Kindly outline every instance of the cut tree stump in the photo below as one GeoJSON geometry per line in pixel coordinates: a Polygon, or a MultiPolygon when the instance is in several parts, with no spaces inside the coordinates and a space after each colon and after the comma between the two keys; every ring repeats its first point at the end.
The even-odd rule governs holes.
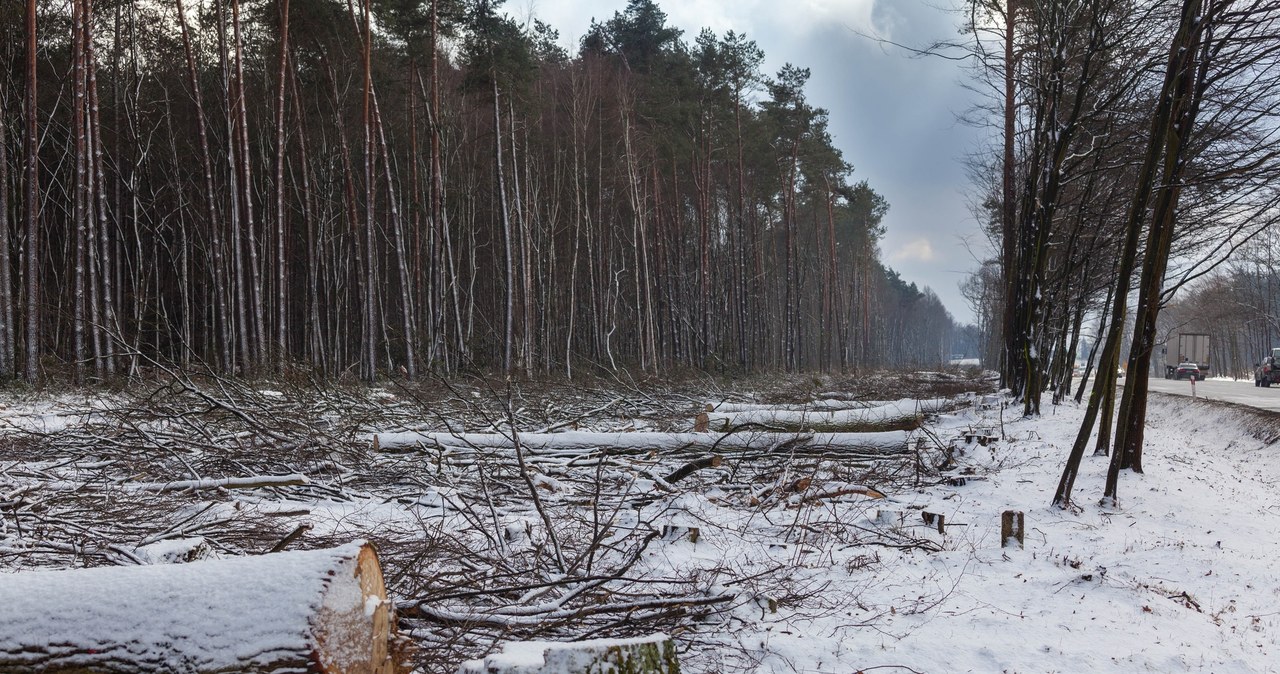
{"type": "Polygon", "coordinates": [[[458,670],[458,674],[679,674],[680,668],[674,642],[664,634],[632,639],[604,639],[575,642],[516,642],[505,644],[502,652],[482,659],[465,662],[458,670]]]}
{"type": "Polygon", "coordinates": [[[398,670],[389,649],[392,622],[381,570],[372,545],[357,542],[336,548],[174,564],[0,574],[0,674],[62,674],[164,672],[168,674],[303,672],[346,674],[392,674],[398,670]]]}
{"type": "Polygon", "coordinates": [[[1010,547],[1016,544],[1020,548],[1024,546],[1025,532],[1025,512],[1011,510],[1002,512],[1001,525],[1001,535],[1002,547],[1010,547]]]}

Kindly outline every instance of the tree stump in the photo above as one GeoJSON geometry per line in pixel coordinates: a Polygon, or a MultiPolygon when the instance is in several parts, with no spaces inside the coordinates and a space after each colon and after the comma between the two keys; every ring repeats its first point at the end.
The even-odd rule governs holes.
{"type": "Polygon", "coordinates": [[[605,639],[576,642],[518,642],[505,644],[502,652],[479,660],[468,661],[459,668],[458,674],[652,674],[679,674],[680,670],[674,642],[663,634],[633,639],[605,639]]]}
{"type": "Polygon", "coordinates": [[[372,545],[359,541],[338,548],[175,564],[0,574],[0,674],[164,672],[168,674],[202,674],[218,672],[303,672],[353,674],[391,674],[397,670],[389,651],[392,622],[381,571],[372,545]]]}
{"type": "Polygon", "coordinates": [[[1023,511],[1013,511],[1011,510],[1002,512],[1001,523],[1001,535],[1002,547],[1009,547],[1016,543],[1019,548],[1023,547],[1025,534],[1025,517],[1023,511]]]}

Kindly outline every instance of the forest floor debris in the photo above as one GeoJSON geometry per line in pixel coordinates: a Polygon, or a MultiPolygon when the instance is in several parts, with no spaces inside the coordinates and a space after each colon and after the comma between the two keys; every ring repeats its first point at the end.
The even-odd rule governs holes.
{"type": "MultiPolygon", "coordinates": [[[[500,386],[481,380],[362,390],[279,383],[253,386],[193,374],[100,397],[5,395],[0,411],[0,567],[11,570],[180,560],[188,549],[222,557],[329,545],[360,537],[376,541],[404,630],[416,641],[421,672],[454,672],[461,660],[483,656],[510,640],[624,637],[662,631],[676,638],[686,672],[840,672],[888,665],[927,671],[1122,671],[1183,669],[1266,671],[1276,647],[1275,587],[1265,561],[1280,552],[1267,538],[1262,513],[1279,508],[1271,448],[1221,412],[1207,434],[1180,433],[1179,400],[1153,399],[1147,476],[1125,476],[1120,509],[1051,510],[1047,502],[1079,410],[1064,404],[1037,420],[1019,420],[986,395],[990,382],[956,373],[666,383],[629,381],[500,386]],[[556,430],[607,433],[684,431],[708,400],[821,409],[820,401],[890,400],[906,396],[958,398],[967,406],[936,416],[909,437],[908,451],[859,457],[791,450],[783,442],[749,456],[711,451],[578,451],[549,455],[516,444],[468,445],[469,434],[556,430]],[[434,432],[462,439],[436,451],[374,452],[371,432],[434,432]],[[1026,512],[1026,548],[1001,548],[998,538],[1002,510],[1026,512]],[[164,492],[135,485],[171,485],[164,492]]],[[[1078,487],[1082,504],[1106,461],[1087,461],[1078,487]]]]}

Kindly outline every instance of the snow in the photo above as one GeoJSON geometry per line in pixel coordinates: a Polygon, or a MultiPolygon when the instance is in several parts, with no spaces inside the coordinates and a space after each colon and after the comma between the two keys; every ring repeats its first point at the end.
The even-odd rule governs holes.
{"type": "MultiPolygon", "coordinates": [[[[618,511],[606,548],[630,530],[666,525],[678,534],[655,540],[629,574],[642,580],[687,579],[710,599],[726,597],[727,618],[695,622],[677,635],[684,672],[827,673],[873,670],[936,672],[1280,672],[1280,584],[1275,569],[1280,550],[1273,519],[1280,511],[1280,456],[1261,430],[1274,422],[1238,407],[1216,405],[1205,398],[1280,399],[1280,392],[1223,382],[1198,382],[1200,401],[1152,392],[1149,402],[1143,474],[1122,473],[1117,508],[1098,505],[1108,458],[1085,456],[1070,511],[1049,504],[1084,410],[1073,404],[1046,406],[1043,416],[1024,420],[993,395],[974,398],[975,407],[945,414],[927,431],[957,448],[954,485],[925,480],[876,498],[853,490],[881,485],[834,479],[745,508],[743,495],[710,485],[618,511]],[[1026,513],[1025,547],[1001,547],[1000,516],[1006,509],[1026,513]],[[849,529],[880,532],[885,545],[873,546],[840,538],[849,529]],[[955,439],[982,428],[1002,438],[986,447],[955,439]],[[925,511],[945,516],[944,534],[923,523],[925,511]]],[[[208,587],[178,562],[198,538],[138,547],[135,555],[172,579],[174,589],[154,611],[125,616],[110,609],[110,593],[122,593],[108,570],[83,586],[56,572],[29,572],[0,581],[0,633],[43,644],[77,636],[59,616],[78,614],[124,637],[168,634],[169,625],[204,610],[208,587]],[[73,608],[49,610],[56,597],[73,608]]],[[[478,537],[474,524],[458,514],[459,493],[444,481],[391,500],[377,494],[345,501],[237,494],[236,506],[285,513],[304,508],[302,519],[278,518],[286,529],[301,520],[316,526],[316,535],[342,535],[383,526],[432,527],[478,537]]],[[[286,589],[284,566],[260,581],[225,565],[232,585],[224,605],[245,601],[255,610],[203,615],[221,627],[193,640],[191,654],[155,653],[174,671],[184,671],[173,658],[233,658],[270,648],[264,637],[244,644],[227,636],[250,621],[287,626],[317,602],[318,592],[286,589]]],[[[593,451],[611,443],[655,442],[672,447],[713,434],[571,433],[520,435],[529,451],[593,451]]],[[[475,615],[517,626],[573,615],[551,613],[533,593],[514,605],[491,608],[456,600],[433,608],[462,622],[475,615]]],[[[529,511],[511,507],[493,515],[510,535],[503,544],[511,551],[545,545],[545,529],[529,511]]],[[[460,451],[469,443],[511,446],[499,434],[379,434],[381,442],[423,443],[427,437],[460,451]]],[[[478,666],[505,658],[518,666],[544,666],[549,643],[510,645],[478,666]]],[[[534,473],[535,484],[564,503],[589,493],[580,481],[534,473]]],[[[893,432],[873,435],[898,448],[918,436],[893,432]]],[[[652,481],[643,477],[621,482],[634,493],[649,494],[652,481]]],[[[374,462],[422,462],[418,455],[373,455],[374,462]]],[[[783,471],[776,479],[779,487],[803,476],[783,471]]],[[[1166,382],[1188,393],[1188,382],[1166,382]]],[[[54,405],[40,413],[59,416],[54,405]]],[[[230,558],[200,565],[236,563],[230,558]]]]}
{"type": "MultiPolygon", "coordinates": [[[[1144,475],[1122,475],[1119,510],[1097,507],[1108,459],[1086,457],[1076,488],[1077,509],[1062,511],[1048,505],[1081,416],[1081,408],[1064,404],[1038,419],[1005,421],[1005,440],[989,447],[969,446],[959,469],[987,479],[893,495],[879,510],[864,509],[867,526],[884,526],[876,512],[899,511],[913,536],[938,542],[941,552],[885,549],[875,552],[878,562],[859,569],[850,562],[867,550],[815,549],[807,562],[791,541],[756,551],[794,565],[796,581],[850,597],[848,605],[818,610],[813,605],[760,609],[724,640],[756,660],[756,672],[829,672],[904,666],[924,672],[1167,672],[1171,671],[1280,672],[1280,588],[1274,570],[1280,543],[1267,517],[1280,511],[1280,463],[1273,448],[1249,435],[1247,419],[1234,410],[1218,411],[1180,399],[1154,395],[1150,401],[1144,475]],[[1026,512],[1027,537],[1024,549],[1000,547],[1000,513],[1011,509],[1026,512]],[[921,509],[942,513],[951,525],[943,537],[910,516],[921,509]],[[1196,433],[1186,432],[1188,416],[1195,419],[1196,433]]],[[[715,549],[718,535],[704,526],[699,542],[668,548],[670,566],[712,565],[733,551],[715,549]]],[[[996,411],[951,416],[933,430],[945,436],[995,420],[996,411]]],[[[707,522],[720,515],[706,502],[700,519],[707,522]]],[[[856,516],[857,510],[835,507],[831,515],[856,516]]]]}

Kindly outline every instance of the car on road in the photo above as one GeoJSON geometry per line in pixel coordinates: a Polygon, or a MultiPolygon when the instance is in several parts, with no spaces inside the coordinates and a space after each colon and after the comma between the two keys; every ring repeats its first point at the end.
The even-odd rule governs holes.
{"type": "Polygon", "coordinates": [[[1195,379],[1197,380],[1202,378],[1198,364],[1193,362],[1184,362],[1178,364],[1174,374],[1174,379],[1180,380],[1187,379],[1195,379]]]}
{"type": "Polygon", "coordinates": [[[1261,361],[1257,366],[1255,370],[1255,386],[1260,387],[1269,387],[1280,379],[1280,368],[1277,367],[1274,357],[1268,356],[1261,361]]]}

